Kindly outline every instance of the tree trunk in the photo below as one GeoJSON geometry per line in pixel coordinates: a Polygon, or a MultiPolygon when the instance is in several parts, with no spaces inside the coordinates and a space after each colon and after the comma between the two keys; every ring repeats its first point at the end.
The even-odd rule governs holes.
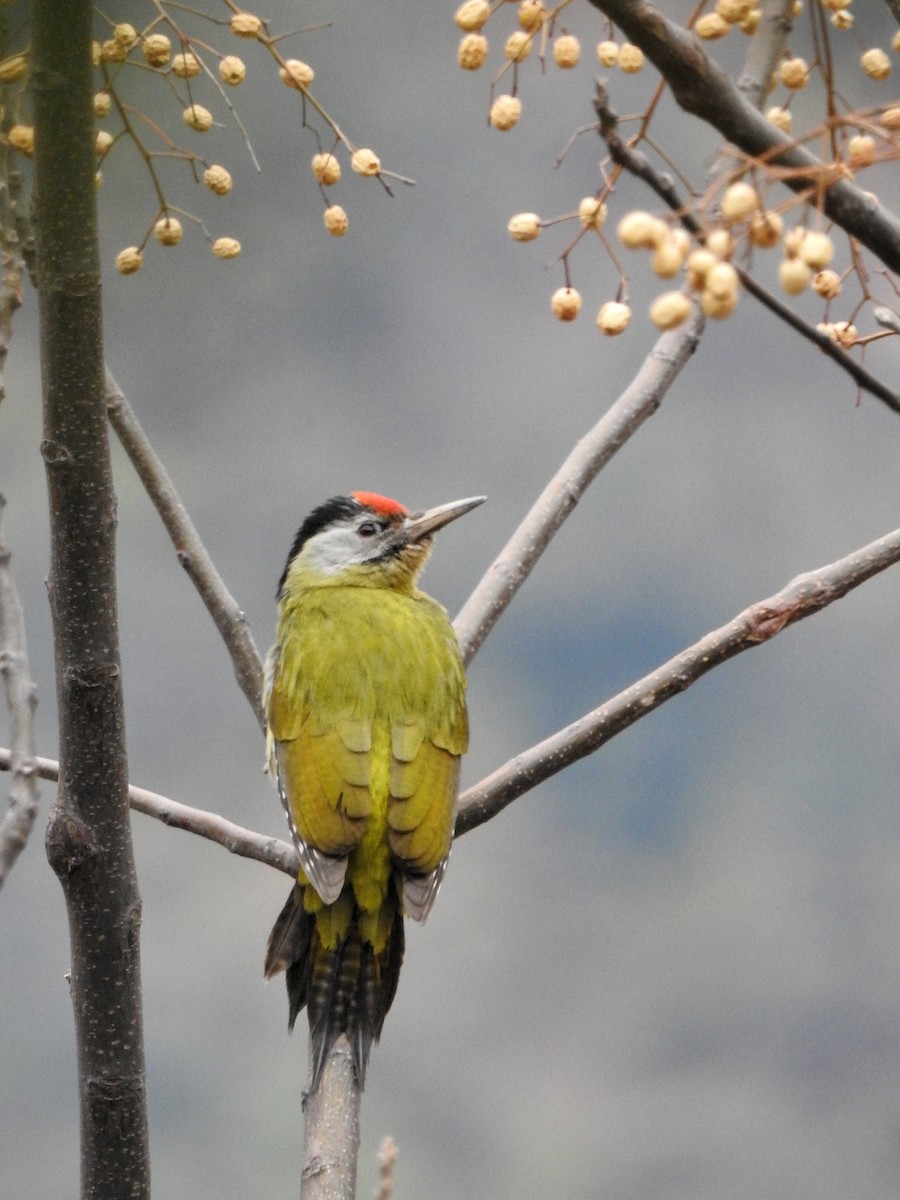
{"type": "Polygon", "coordinates": [[[68,909],[72,956],[70,982],[77,1036],[82,1156],[82,1195],[85,1200],[138,1200],[149,1195],[149,1163],[140,995],[139,940],[140,909],[129,824],[126,755],[115,592],[115,515],[105,407],[99,260],[97,241],[91,54],[92,4],[87,0],[34,0],[32,54],[35,121],[35,182],[44,410],[43,454],[48,482],[51,534],[50,601],[53,621],[59,715],[60,780],[47,834],[47,855],[62,884],[68,909]]]}

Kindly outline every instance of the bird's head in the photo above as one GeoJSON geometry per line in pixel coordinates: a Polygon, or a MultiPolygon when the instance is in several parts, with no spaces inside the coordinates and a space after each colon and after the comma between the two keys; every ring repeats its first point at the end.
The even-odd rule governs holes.
{"type": "Polygon", "coordinates": [[[293,542],[278,588],[279,599],[295,588],[330,585],[384,587],[406,590],[413,586],[431,550],[434,532],[483,503],[486,497],[475,497],[412,513],[397,501],[369,492],[355,492],[350,495],[334,497],[312,511],[302,524],[293,542]]]}

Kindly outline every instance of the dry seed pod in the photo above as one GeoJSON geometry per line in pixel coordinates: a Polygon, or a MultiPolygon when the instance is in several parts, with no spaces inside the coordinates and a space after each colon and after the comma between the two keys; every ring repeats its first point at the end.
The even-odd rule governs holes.
{"type": "Polygon", "coordinates": [[[478,70],[483,66],[488,54],[488,43],[486,38],[480,34],[472,33],[464,36],[460,41],[457,53],[458,66],[466,70],[478,70]]]}
{"type": "Polygon", "coordinates": [[[779,269],[779,280],[782,290],[790,295],[799,295],[807,288],[811,275],[810,268],[798,257],[784,259],[781,263],[779,269]]]}
{"type": "Polygon", "coordinates": [[[601,66],[608,68],[616,66],[618,62],[619,52],[618,44],[614,41],[610,40],[605,40],[598,43],[596,50],[598,60],[601,66]]]}
{"type": "Polygon", "coordinates": [[[539,236],[541,229],[540,218],[536,213],[522,212],[511,217],[508,223],[508,231],[513,240],[524,242],[534,240],[539,236]]]}
{"type": "Polygon", "coordinates": [[[691,310],[690,300],[681,291],[672,291],[661,295],[654,300],[650,308],[650,317],[655,326],[661,330],[669,330],[677,327],[683,323],[689,315],[691,310]]]}
{"type": "Polygon", "coordinates": [[[699,17],[694,26],[694,31],[698,37],[704,40],[714,40],[725,36],[730,32],[731,24],[715,11],[699,17]]]}
{"type": "Polygon", "coordinates": [[[257,38],[262,28],[262,20],[257,16],[248,12],[237,12],[230,19],[230,29],[236,36],[244,38],[257,38]]]}
{"type": "Polygon", "coordinates": [[[509,35],[504,45],[504,52],[507,59],[514,62],[524,62],[531,53],[534,40],[532,36],[521,30],[517,30],[509,35]]]}
{"type": "Polygon", "coordinates": [[[873,48],[864,52],[860,60],[860,64],[864,72],[871,78],[877,81],[881,81],[887,78],[891,71],[891,64],[887,54],[879,48],[873,48]]]}
{"type": "Polygon", "coordinates": [[[351,158],[351,168],[355,173],[369,177],[378,175],[381,169],[381,161],[375,152],[368,148],[362,148],[355,151],[351,158]]]}
{"type": "Polygon", "coordinates": [[[800,245],[798,253],[800,258],[810,267],[814,270],[821,270],[829,265],[834,255],[834,247],[829,235],[819,232],[812,231],[807,233],[800,245]]]}
{"type": "Polygon", "coordinates": [[[578,212],[581,225],[586,229],[591,228],[599,230],[606,221],[607,213],[607,205],[595,197],[589,196],[580,200],[578,212]]]}
{"type": "Polygon", "coordinates": [[[624,332],[630,321],[631,311],[628,305],[613,301],[608,301],[601,306],[596,321],[597,326],[605,336],[616,336],[624,332]]]}
{"type": "Polygon", "coordinates": [[[144,38],[141,45],[141,50],[146,62],[151,66],[158,67],[166,65],[169,61],[171,50],[171,42],[167,35],[155,33],[144,38]]]}
{"type": "Polygon", "coordinates": [[[578,315],[582,302],[581,294],[575,289],[570,287],[563,287],[556,290],[551,297],[551,309],[554,316],[560,321],[567,322],[574,320],[578,315]]]}
{"type": "Polygon", "coordinates": [[[619,70],[627,74],[638,73],[644,65],[644,56],[639,47],[630,43],[622,43],[619,48],[618,61],[619,70]]]}
{"type": "Polygon", "coordinates": [[[825,299],[834,299],[840,294],[842,286],[840,277],[834,270],[826,269],[817,272],[812,281],[812,287],[816,294],[825,299]]]}
{"type": "Polygon", "coordinates": [[[124,249],[119,252],[115,260],[116,270],[123,275],[130,275],[135,273],[140,270],[143,264],[143,253],[137,246],[131,246],[124,249]]]}
{"type": "Polygon", "coordinates": [[[312,171],[317,182],[325,186],[335,185],[341,178],[341,166],[334,154],[321,152],[314,155],[311,161],[312,171]]]}
{"type": "Polygon", "coordinates": [[[732,184],[725,189],[720,202],[720,209],[724,218],[728,221],[736,223],[744,220],[751,216],[759,207],[759,197],[755,188],[747,182],[740,181],[732,184]]]}
{"type": "Polygon", "coordinates": [[[174,55],[172,62],[172,71],[178,78],[192,78],[198,76],[201,70],[201,66],[199,61],[193,53],[188,51],[174,55]]]}
{"type": "Polygon", "coordinates": [[[849,139],[846,150],[847,154],[847,162],[852,169],[857,170],[870,166],[874,163],[876,154],[876,142],[870,135],[860,134],[849,139]]]}
{"type": "Polygon", "coordinates": [[[767,119],[780,130],[785,133],[789,133],[792,125],[792,116],[790,111],[780,106],[772,106],[767,110],[766,115],[767,119]]]}
{"type": "Polygon", "coordinates": [[[518,11],[518,21],[521,28],[527,32],[534,32],[540,30],[546,17],[546,11],[541,0],[521,0],[518,11]]]}
{"type": "Polygon", "coordinates": [[[486,23],[490,15],[490,6],[487,0],[466,0],[456,11],[454,18],[456,24],[463,32],[478,32],[486,23]]]}
{"type": "Polygon", "coordinates": [[[332,205],[325,209],[323,214],[323,218],[326,230],[331,236],[340,237],[345,235],[348,229],[349,222],[347,214],[343,208],[339,205],[332,205]]]}
{"type": "Polygon", "coordinates": [[[213,123],[212,114],[203,106],[196,104],[191,104],[183,112],[183,122],[196,131],[201,132],[206,132],[212,127],[213,123]]]}
{"type": "Polygon", "coordinates": [[[581,46],[578,38],[572,35],[561,35],[553,41],[553,52],[554,60],[559,67],[565,69],[574,68],[579,62],[581,50],[581,46]]]}
{"type": "Polygon", "coordinates": [[[521,115],[521,102],[518,97],[510,95],[500,95],[494,101],[490,110],[490,125],[502,131],[508,131],[516,125],[521,115]]]}
{"type": "Polygon", "coordinates": [[[619,240],[629,249],[646,248],[655,248],[667,235],[668,229],[664,222],[644,211],[635,210],[626,214],[620,220],[617,229],[619,240]]]}
{"type": "Polygon", "coordinates": [[[154,226],[154,234],[157,240],[161,245],[169,247],[178,245],[182,239],[183,231],[181,224],[175,217],[166,216],[158,219],[154,226]]]}
{"type": "Polygon", "coordinates": [[[301,90],[307,88],[314,80],[314,71],[307,63],[296,59],[287,59],[283,67],[279,67],[279,76],[286,85],[301,90]]]}
{"type": "Polygon", "coordinates": [[[216,195],[226,195],[232,190],[233,182],[230,173],[221,165],[213,164],[204,171],[204,184],[216,195]]]}
{"type": "Polygon", "coordinates": [[[236,86],[243,82],[246,75],[246,67],[243,61],[237,56],[229,55],[221,59],[219,65],[219,74],[222,81],[229,86],[236,86]]]}
{"type": "Polygon", "coordinates": [[[241,245],[239,241],[230,237],[220,237],[213,242],[212,251],[215,256],[221,259],[228,259],[236,257],[241,253],[241,245]]]}
{"type": "Polygon", "coordinates": [[[783,84],[790,89],[797,90],[804,88],[809,80],[809,66],[803,58],[797,57],[784,60],[779,69],[779,75],[783,84]]]}
{"type": "Polygon", "coordinates": [[[783,221],[780,215],[775,211],[767,212],[761,211],[754,214],[750,226],[750,239],[755,246],[762,248],[773,248],[781,240],[783,232],[783,221]]]}

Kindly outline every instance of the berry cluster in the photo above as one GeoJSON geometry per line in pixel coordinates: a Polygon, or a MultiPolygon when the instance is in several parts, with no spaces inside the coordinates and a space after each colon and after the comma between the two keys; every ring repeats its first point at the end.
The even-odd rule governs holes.
{"type": "MultiPolygon", "coordinates": [[[[806,194],[782,190],[778,172],[762,162],[738,160],[718,186],[700,195],[688,196],[668,214],[628,211],[616,222],[617,241],[628,250],[647,250],[650,270],[661,279],[680,279],[677,289],[659,294],[650,306],[650,319],[660,330],[672,329],[684,322],[697,302],[707,317],[724,320],[734,312],[757,251],[781,248],[776,284],[786,296],[797,297],[809,290],[826,303],[819,329],[845,348],[861,342],[854,321],[861,307],[872,299],[858,249],[848,240],[845,267],[833,268],[837,247],[821,207],[821,188],[812,186],[806,194]],[[828,307],[840,297],[850,275],[858,280],[862,294],[847,320],[831,321],[828,307]]],[[[829,26],[841,31],[853,27],[852,0],[811,0],[811,44],[815,53],[806,58],[787,49],[768,83],[773,102],[765,109],[768,121],[791,138],[793,98],[815,80],[823,93],[825,120],[795,140],[829,145],[834,155],[825,165],[824,183],[900,157],[900,104],[893,102],[854,110],[835,89],[832,60],[826,48],[829,26]]],[[[513,74],[509,92],[491,96],[490,124],[499,130],[511,130],[521,119],[522,107],[518,92],[518,69],[531,55],[565,69],[579,65],[581,42],[559,23],[569,0],[546,8],[542,0],[465,0],[454,16],[463,36],[458,49],[458,64],[469,71],[482,67],[488,59],[487,27],[514,3],[517,28],[505,33],[504,62],[493,79],[492,94],[507,71],[513,74]]],[[[602,186],[579,202],[577,211],[546,219],[533,212],[516,213],[508,222],[508,233],[517,242],[534,241],[548,226],[577,221],[576,232],[560,255],[566,281],[551,294],[550,311],[559,321],[570,322],[580,314],[582,298],[570,279],[570,254],[585,237],[599,240],[619,275],[618,295],[600,305],[595,323],[606,336],[622,334],[630,320],[627,277],[604,227],[622,166],[610,157],[601,163],[602,186]]],[[[735,30],[752,37],[760,28],[762,9],[751,0],[717,0],[693,21],[693,34],[705,41],[723,38],[735,30]]],[[[617,39],[611,26],[595,48],[599,65],[633,75],[645,65],[639,47],[617,39]]],[[[880,83],[891,75],[892,61],[888,50],[860,45],[859,78],[880,83]]],[[[646,137],[653,107],[641,117],[641,130],[631,147],[646,137]]],[[[800,18],[804,8],[802,0],[794,0],[793,17],[800,18]]],[[[900,34],[896,34],[890,49],[900,54],[900,34]]]]}

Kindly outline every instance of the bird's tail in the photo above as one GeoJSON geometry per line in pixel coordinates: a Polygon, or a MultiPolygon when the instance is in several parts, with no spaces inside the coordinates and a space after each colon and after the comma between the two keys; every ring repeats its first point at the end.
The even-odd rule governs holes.
{"type": "Polygon", "coordinates": [[[308,907],[304,900],[309,886],[296,883],[271,932],[266,955],[265,978],[285,970],[289,1004],[289,1030],[305,1006],[308,1011],[312,1060],[308,1095],[317,1089],[330,1049],[340,1034],[345,1034],[350,1042],[355,1078],[362,1091],[372,1043],[377,1041],[395,994],[404,950],[404,929],[402,907],[392,887],[373,924],[371,914],[361,914],[349,885],[334,904],[326,906],[311,892],[308,907]],[[378,931],[373,942],[363,931],[375,927],[378,931]]]}

